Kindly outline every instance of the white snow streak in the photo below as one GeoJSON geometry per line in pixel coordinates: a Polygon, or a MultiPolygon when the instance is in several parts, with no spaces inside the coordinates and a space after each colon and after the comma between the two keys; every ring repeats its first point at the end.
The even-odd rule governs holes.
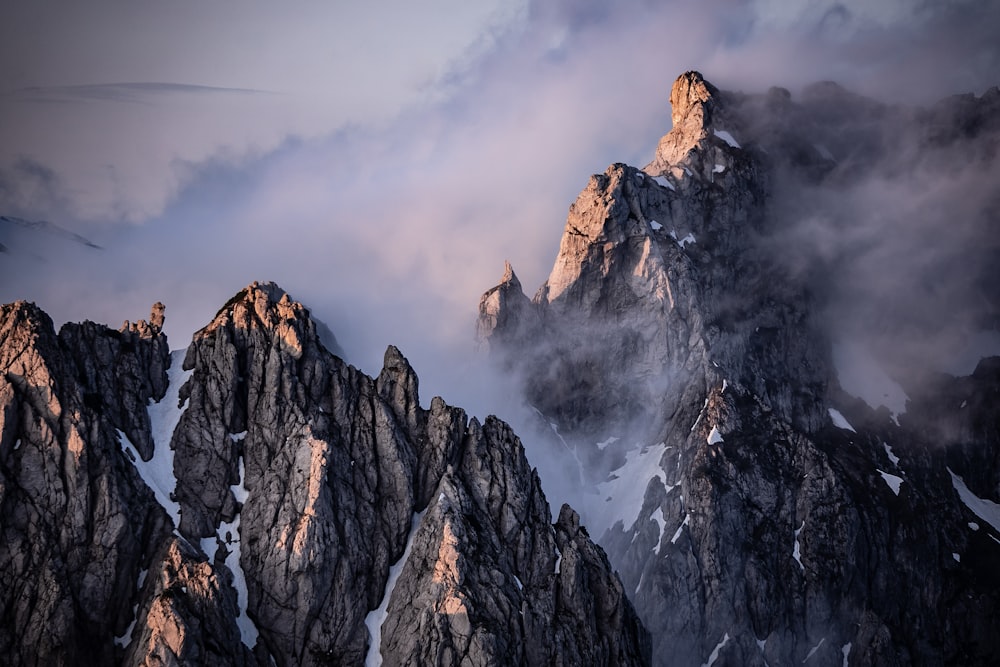
{"type": "Polygon", "coordinates": [[[688,233],[688,234],[677,242],[679,246],[683,249],[687,244],[696,244],[696,239],[692,233],[688,233]]]}
{"type": "Polygon", "coordinates": [[[818,644],[813,647],[808,653],[806,657],[803,661],[803,664],[810,659],[822,645],[825,641],[825,637],[820,640],[818,644]]]}
{"type": "Polygon", "coordinates": [[[843,645],[841,650],[843,655],[842,667],[849,667],[848,658],[853,644],[849,642],[843,645]]]}
{"type": "Polygon", "coordinates": [[[739,149],[740,145],[735,139],[732,134],[727,131],[723,130],[714,130],[714,134],[718,137],[723,140],[732,147],[739,149]]]}
{"type": "Polygon", "coordinates": [[[138,604],[133,606],[132,613],[132,620],[122,635],[114,637],[114,643],[119,647],[124,649],[130,644],[132,633],[137,620],[138,604]]]}
{"type": "Polygon", "coordinates": [[[974,531],[978,531],[979,530],[979,526],[977,523],[973,522],[969,522],[968,525],[969,528],[974,531]]]}
{"type": "Polygon", "coordinates": [[[792,557],[799,565],[802,571],[804,572],[804,566],[801,560],[801,553],[800,549],[799,536],[804,527],[804,520],[798,529],[794,531],[794,541],[792,557]]]}
{"type": "Polygon", "coordinates": [[[955,561],[961,563],[961,558],[959,553],[954,552],[953,551],[952,556],[955,561]]]}
{"type": "Polygon", "coordinates": [[[716,646],[711,653],[706,663],[703,663],[701,667],[711,667],[716,662],[723,647],[728,643],[729,639],[728,633],[725,633],[723,640],[718,644],[716,646]]]}
{"type": "Polygon", "coordinates": [[[713,426],[711,431],[707,438],[707,444],[711,445],[718,444],[724,442],[723,436],[718,429],[717,426],[713,426]]]}
{"type": "Polygon", "coordinates": [[[690,432],[693,432],[699,423],[704,413],[706,408],[708,407],[709,400],[706,396],[703,406],[702,410],[699,412],[698,416],[690,429],[690,432]]]}
{"type": "Polygon", "coordinates": [[[829,408],[828,411],[835,426],[842,429],[851,431],[856,433],[856,431],[839,411],[833,408],[829,408]]]}
{"type": "Polygon", "coordinates": [[[156,496],[158,502],[172,518],[176,529],[180,522],[180,507],[170,497],[176,486],[176,480],[173,469],[174,452],[170,447],[173,432],[186,407],[178,407],[179,390],[188,379],[193,371],[183,371],[182,366],[185,354],[183,349],[171,353],[170,367],[167,372],[169,385],[165,395],[159,402],[149,405],[147,409],[151,424],[151,430],[154,446],[154,454],[150,461],[144,463],[137,455],[132,459],[141,476],[156,496]]]}
{"type": "Polygon", "coordinates": [[[596,500],[589,509],[587,525],[592,534],[600,536],[620,519],[626,528],[633,526],[641,511],[647,485],[654,478],[658,478],[665,486],[665,476],[660,466],[660,461],[667,447],[663,442],[649,446],[637,445],[626,454],[626,461],[622,466],[612,472],[609,479],[597,485],[598,494],[592,497],[596,500]]]}
{"type": "Polygon", "coordinates": [[[677,529],[670,541],[672,544],[676,544],[677,540],[680,538],[683,528],[689,524],[690,520],[690,515],[686,515],[683,521],[677,529]]]}
{"type": "Polygon", "coordinates": [[[663,229],[663,228],[662,224],[661,224],[655,220],[651,220],[649,223],[650,227],[655,231],[659,231],[663,229]]]}
{"type": "Polygon", "coordinates": [[[900,460],[898,456],[894,455],[891,447],[887,443],[883,442],[883,446],[886,453],[889,459],[893,465],[898,466],[900,460]]]}
{"type": "Polygon", "coordinates": [[[1000,533],[1000,505],[992,501],[985,499],[981,499],[969,490],[963,479],[948,468],[947,469],[952,478],[953,485],[965,505],[977,516],[988,523],[996,530],[1000,533]]]}
{"type": "Polygon", "coordinates": [[[666,524],[666,520],[661,506],[659,507],[651,514],[651,518],[655,521],[658,526],[658,532],[655,544],[653,550],[654,553],[658,554],[660,549],[660,545],[666,524]]]}
{"type": "Polygon", "coordinates": [[[662,176],[656,176],[652,178],[656,183],[671,190],[672,192],[676,190],[674,185],[668,180],[662,176]]]}
{"type": "Polygon", "coordinates": [[[248,495],[248,493],[245,487],[245,460],[243,456],[240,456],[238,461],[239,469],[239,475],[240,483],[231,487],[233,493],[236,501],[242,504],[246,502],[248,495]]]}
{"type": "Polygon", "coordinates": [[[894,493],[895,495],[899,495],[901,485],[904,480],[900,477],[885,472],[879,469],[876,469],[886,483],[894,493]]]}
{"type": "Polygon", "coordinates": [[[411,528],[403,554],[399,560],[390,567],[385,590],[379,607],[367,614],[365,621],[371,640],[365,662],[366,667],[379,667],[382,663],[382,658],[380,650],[381,638],[381,627],[387,615],[387,608],[393,590],[411,551],[413,540],[424,514],[426,511],[414,514],[411,524],[411,528]]]}
{"type": "MultiPolygon", "coordinates": [[[[258,638],[258,631],[253,621],[248,617],[248,593],[245,574],[241,564],[241,541],[240,528],[242,511],[234,517],[233,522],[224,522],[220,524],[217,534],[219,540],[226,544],[229,552],[225,561],[226,565],[233,574],[233,586],[237,593],[237,601],[240,612],[237,623],[240,630],[243,643],[251,649],[256,645],[258,638]]],[[[239,468],[240,478],[239,482],[231,487],[233,494],[240,503],[245,503],[248,495],[245,485],[245,469],[244,458],[239,456],[239,468]]]]}

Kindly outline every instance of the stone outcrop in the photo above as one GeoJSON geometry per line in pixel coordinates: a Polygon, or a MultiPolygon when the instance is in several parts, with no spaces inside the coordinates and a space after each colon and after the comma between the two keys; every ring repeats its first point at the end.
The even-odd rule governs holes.
{"type": "MultiPolygon", "coordinates": [[[[734,664],[989,664],[1000,652],[997,612],[1000,595],[986,560],[1000,539],[1000,525],[987,525],[975,512],[998,500],[996,410],[985,406],[998,389],[994,362],[984,362],[970,379],[941,379],[921,397],[914,389],[907,414],[893,416],[841,391],[831,359],[830,342],[818,324],[823,286],[777,260],[768,244],[784,222],[770,204],[776,181],[792,174],[798,184],[842,178],[830,152],[802,138],[810,132],[857,129],[858,144],[845,140],[839,157],[854,166],[877,149],[864,141],[868,119],[891,111],[830,85],[814,87],[800,106],[778,88],[759,98],[719,91],[693,71],[679,77],[670,95],[674,128],[661,140],[653,161],[642,171],[619,163],[594,176],[571,207],[552,273],[532,300],[514,290],[511,271],[481,300],[479,333],[493,357],[522,380],[525,397],[582,460],[592,486],[580,493],[585,522],[592,522],[653,640],[655,665],[734,664]],[[829,119],[817,115],[809,105],[824,94],[845,101],[829,119]]],[[[547,428],[528,437],[545,440],[547,428]]]]}
{"type": "Polygon", "coordinates": [[[10,664],[246,665],[391,664],[649,664],[650,641],[603,552],[587,536],[568,507],[555,524],[538,479],[510,427],[491,416],[482,423],[437,398],[421,407],[416,374],[400,351],[390,347],[380,376],[370,378],[327,351],[307,310],[272,283],[254,283],[234,296],[193,340],[185,355],[168,355],[160,304],[149,320],[114,331],[92,323],[66,325],[57,336],[47,315],[28,303],[4,306],[0,335],[2,439],[0,443],[0,563],[0,647],[10,664]]]}
{"type": "Polygon", "coordinates": [[[116,430],[132,433],[138,443],[150,444],[146,402],[161,397],[166,381],[164,374],[166,341],[156,328],[141,323],[118,332],[88,323],[66,327],[58,337],[48,316],[32,304],[21,302],[3,306],[0,315],[0,508],[0,653],[8,664],[113,664],[117,655],[113,641],[130,623],[139,570],[148,566],[158,543],[170,534],[169,521],[122,451],[116,430]]]}

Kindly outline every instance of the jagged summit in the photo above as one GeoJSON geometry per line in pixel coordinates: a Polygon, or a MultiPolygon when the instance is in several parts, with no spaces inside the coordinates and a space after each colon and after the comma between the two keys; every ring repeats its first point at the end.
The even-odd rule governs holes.
{"type": "Polygon", "coordinates": [[[302,304],[292,300],[288,293],[275,283],[254,281],[236,293],[223,305],[209,324],[200,331],[198,335],[209,332],[232,321],[243,327],[256,326],[273,327],[283,320],[296,320],[305,321],[309,319],[309,313],[302,304]]]}
{"type": "Polygon", "coordinates": [[[216,314],[212,321],[197,333],[196,337],[209,334],[217,328],[232,325],[242,329],[261,328],[273,331],[290,346],[300,349],[303,345],[320,343],[328,351],[342,358],[345,354],[332,330],[325,323],[317,318],[306,305],[291,298],[287,292],[275,283],[254,281],[231,297],[216,314]]]}
{"type": "Polygon", "coordinates": [[[689,71],[677,78],[670,92],[672,128],[659,142],[654,158],[643,170],[651,175],[668,177],[675,185],[684,182],[684,176],[694,176],[700,180],[714,182],[720,175],[733,168],[741,158],[736,119],[729,109],[725,94],[703,78],[699,72],[689,71]]]}
{"type": "Polygon", "coordinates": [[[479,315],[477,322],[477,340],[487,348],[492,337],[516,336],[515,330],[519,331],[523,328],[534,326],[534,319],[531,314],[530,301],[524,294],[520,283],[509,261],[505,261],[504,273],[498,285],[484,293],[480,300],[478,309],[479,315]]]}
{"type": "Polygon", "coordinates": [[[819,397],[791,390],[790,373],[822,391],[827,379],[822,350],[810,344],[812,323],[803,314],[806,296],[754,253],[754,238],[764,224],[766,193],[754,152],[740,148],[733,136],[715,124],[723,117],[720,92],[694,71],[679,77],[672,90],[677,124],[661,141],[657,161],[644,171],[617,162],[601,174],[594,174],[571,207],[550,276],[530,302],[509,280],[486,292],[480,302],[479,332],[505,366],[525,369],[527,401],[560,424],[563,433],[612,434],[626,424],[641,425],[652,438],[664,427],[657,415],[671,414],[691,398],[686,392],[701,393],[724,379],[756,387],[771,409],[813,431],[828,420],[819,397]],[[783,359],[788,369],[773,369],[781,379],[764,387],[760,368],[776,365],[767,355],[783,359]],[[789,336],[765,341],[771,332],[788,326],[789,336]]]}
{"type": "MultiPolygon", "coordinates": [[[[695,71],[679,76],[671,92],[674,127],[661,139],[654,159],[643,171],[618,163],[591,178],[571,207],[551,274],[531,302],[507,280],[482,296],[479,325],[493,358],[512,371],[540,424],[525,436],[583,474],[577,503],[582,519],[600,538],[653,637],[655,665],[813,665],[993,664],[1000,653],[1000,594],[991,560],[1000,542],[1000,518],[981,510],[997,503],[998,412],[983,407],[1000,389],[990,374],[940,379],[931,391],[914,394],[908,412],[896,418],[842,391],[822,311],[831,276],[819,262],[814,272],[788,269],[814,260],[787,239],[789,212],[775,208],[775,187],[842,187],[880,168],[886,150],[894,168],[903,169],[897,155],[915,156],[907,134],[892,126],[901,113],[831,86],[820,86],[797,103],[782,88],[757,96],[719,91],[695,71]],[[844,102],[829,110],[819,101],[823,94],[844,102]]],[[[989,101],[956,100],[951,115],[936,110],[914,136],[949,137],[943,127],[989,128],[989,101]]],[[[992,159],[977,145],[961,145],[985,164],[992,159]]]]}
{"type": "Polygon", "coordinates": [[[183,359],[167,352],[160,305],[154,306],[151,326],[141,322],[116,331],[95,323],[67,324],[57,336],[47,315],[24,301],[0,309],[0,605],[0,653],[9,665],[192,665],[458,664],[649,664],[649,639],[606,558],[566,507],[555,524],[538,479],[511,428],[493,416],[481,423],[436,397],[425,410],[419,403],[417,376],[399,349],[389,346],[379,378],[369,378],[320,346],[309,312],[274,283],[252,283],[227,302],[208,325],[196,333],[183,359]]]}

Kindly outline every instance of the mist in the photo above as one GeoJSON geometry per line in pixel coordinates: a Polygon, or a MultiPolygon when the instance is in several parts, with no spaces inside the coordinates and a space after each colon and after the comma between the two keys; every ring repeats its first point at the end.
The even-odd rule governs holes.
{"type": "MultiPolygon", "coordinates": [[[[72,69],[49,56],[20,69],[5,64],[1,95],[0,214],[45,220],[87,237],[102,249],[0,229],[0,299],[33,299],[59,322],[89,319],[117,324],[146,317],[153,301],[166,303],[166,330],[173,348],[182,348],[230,296],[253,280],[274,280],[333,330],[349,362],[375,375],[387,344],[397,345],[419,374],[424,405],[436,394],[480,417],[493,412],[516,423],[528,420],[511,380],[492,369],[475,347],[475,316],[479,295],[498,281],[508,259],[529,291],[543,282],[555,258],[568,207],[593,174],[615,161],[645,165],[670,125],[669,89],[678,73],[696,68],[721,89],[761,91],[778,84],[797,92],[811,81],[830,80],[889,103],[930,104],[948,94],[986,92],[1000,73],[1000,8],[989,2],[811,3],[794,12],[777,2],[631,2],[615,4],[563,2],[534,3],[448,22],[449,3],[430,10],[426,39],[417,39],[395,21],[386,60],[357,58],[349,78],[324,78],[318,32],[302,27],[311,17],[254,16],[270,44],[281,45],[283,70],[257,54],[242,68],[238,60],[247,42],[232,42],[226,19],[183,9],[192,21],[205,18],[196,45],[219,42],[188,61],[174,52],[167,63],[146,53],[128,66],[96,58],[72,69]],[[167,79],[205,89],[119,89],[58,87],[167,79]],[[411,52],[423,58],[423,71],[397,76],[411,52]],[[294,72],[295,90],[273,92],[282,72],[294,72]],[[205,58],[219,60],[220,81],[205,81],[205,58]],[[444,34],[447,50],[428,55],[420,48],[444,34]],[[270,72],[271,78],[255,79],[253,67],[270,72]]],[[[932,162],[901,174],[875,167],[834,193],[809,185],[777,195],[791,225],[783,236],[796,250],[789,271],[822,265],[825,276],[809,278],[830,291],[828,320],[865,333],[880,348],[917,313],[922,323],[965,320],[964,283],[974,279],[965,250],[987,223],[981,195],[998,182],[994,160],[988,168],[960,164],[963,149],[945,150],[956,165],[943,174],[932,162]],[[949,208],[947,231],[935,211],[966,201],[969,216],[949,208]],[[927,272],[951,277],[925,286],[927,272]],[[880,316],[893,321],[869,327],[880,316]]],[[[904,359],[961,344],[953,330],[933,341],[919,328],[906,342],[904,359]]],[[[141,48],[115,22],[105,36],[120,56],[141,48]]],[[[379,33],[369,17],[341,16],[346,28],[379,33]]],[[[136,15],[135,30],[150,29],[154,19],[136,15]]],[[[976,267],[988,260],[985,248],[971,260],[976,267]]],[[[74,45],[83,54],[97,40],[74,45]]]]}

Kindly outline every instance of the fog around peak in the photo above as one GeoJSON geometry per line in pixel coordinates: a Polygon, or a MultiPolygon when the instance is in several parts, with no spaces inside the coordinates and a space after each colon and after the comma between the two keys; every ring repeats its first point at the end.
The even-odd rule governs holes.
{"type": "MultiPolygon", "coordinates": [[[[720,89],[756,92],[781,84],[799,101],[806,84],[828,80],[885,102],[928,105],[946,95],[987,90],[998,83],[1000,8],[989,2],[808,3],[794,12],[777,2],[632,2],[615,4],[560,2],[496,5],[473,11],[442,0],[414,15],[403,2],[349,10],[310,4],[296,16],[226,4],[182,4],[169,21],[150,8],[117,13],[106,2],[84,8],[49,1],[48,12],[16,5],[1,10],[0,127],[0,214],[52,223],[92,240],[102,251],[0,229],[0,298],[36,300],[57,322],[87,318],[116,324],[144,317],[156,299],[167,304],[166,327],[173,347],[182,347],[228,297],[252,280],[273,280],[308,305],[335,333],[349,360],[371,374],[378,371],[386,345],[395,344],[409,357],[421,379],[424,402],[436,393],[482,417],[511,392],[488,380],[473,339],[478,295],[498,282],[509,259],[530,296],[552,267],[568,206],[588,181],[613,161],[645,165],[670,123],[669,89],[678,73],[697,68],[720,89]],[[30,50],[25,34],[63,39],[67,49],[30,50]]],[[[899,178],[873,172],[873,179],[848,186],[850,198],[822,215],[787,205],[803,224],[788,233],[801,261],[825,253],[843,268],[840,301],[867,289],[950,306],[961,277],[942,292],[918,290],[909,270],[957,271],[963,259],[940,256],[916,263],[924,236],[937,249],[965,236],[960,217],[949,211],[949,232],[942,234],[933,204],[957,195],[970,202],[995,173],[967,167],[940,178],[930,169],[899,178]],[[866,235],[889,241],[905,222],[904,245],[864,244],[866,235]],[[905,270],[874,282],[871,276],[896,262],[905,270]],[[840,219],[859,222],[842,233],[830,231],[840,219]]]]}

